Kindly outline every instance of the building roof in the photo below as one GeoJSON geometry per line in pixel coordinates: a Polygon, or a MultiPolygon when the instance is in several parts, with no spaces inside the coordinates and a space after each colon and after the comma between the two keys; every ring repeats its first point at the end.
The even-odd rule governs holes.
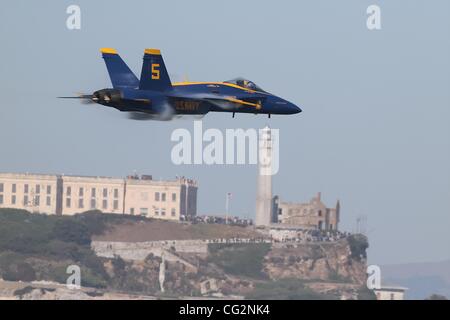
{"type": "Polygon", "coordinates": [[[128,185],[129,184],[140,184],[155,185],[166,184],[175,185],[186,184],[190,186],[197,186],[197,181],[183,177],[177,177],[171,180],[153,180],[150,175],[134,176],[130,176],[123,178],[104,176],[73,175],[71,174],[54,174],[32,173],[5,173],[0,172],[0,177],[15,178],[23,178],[48,179],[67,178],[83,180],[83,179],[90,180],[110,180],[110,182],[122,182],[126,181],[128,185]]]}

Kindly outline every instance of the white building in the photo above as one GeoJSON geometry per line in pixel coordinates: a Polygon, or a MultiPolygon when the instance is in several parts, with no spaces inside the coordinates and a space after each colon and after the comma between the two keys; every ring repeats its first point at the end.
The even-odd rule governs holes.
{"type": "Polygon", "coordinates": [[[105,177],[92,177],[57,175],[0,173],[0,208],[7,208],[24,209],[34,213],[39,213],[63,215],[72,215],[91,210],[99,210],[106,213],[138,215],[163,219],[178,220],[183,217],[196,215],[197,207],[197,183],[191,179],[182,178],[166,181],[154,181],[151,176],[130,176],[125,179],[105,177]]]}
{"type": "Polygon", "coordinates": [[[55,175],[47,175],[0,173],[0,208],[9,208],[24,209],[36,213],[47,213],[54,214],[61,211],[60,203],[62,186],[62,181],[60,177],[55,175]]]}

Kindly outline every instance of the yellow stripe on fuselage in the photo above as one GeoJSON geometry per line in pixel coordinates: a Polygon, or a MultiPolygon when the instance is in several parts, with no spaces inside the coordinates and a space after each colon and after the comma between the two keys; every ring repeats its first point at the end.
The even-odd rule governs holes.
{"type": "Polygon", "coordinates": [[[225,100],[235,103],[239,104],[246,105],[254,107],[258,109],[261,107],[260,104],[253,103],[237,99],[229,97],[226,97],[225,100]]]}
{"type": "Polygon", "coordinates": [[[171,85],[175,86],[179,86],[198,85],[224,85],[226,86],[235,88],[246,91],[246,92],[255,93],[264,93],[262,92],[261,92],[253,90],[239,86],[235,84],[223,82],[178,82],[171,85]]]}

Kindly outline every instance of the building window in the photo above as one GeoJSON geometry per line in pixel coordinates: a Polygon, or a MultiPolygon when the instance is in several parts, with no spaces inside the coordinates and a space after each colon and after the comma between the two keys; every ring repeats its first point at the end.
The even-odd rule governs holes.
{"type": "Polygon", "coordinates": [[[134,208],[130,208],[130,214],[133,215],[135,214],[134,208]]]}
{"type": "Polygon", "coordinates": [[[40,206],[40,196],[38,195],[36,195],[34,199],[34,205],[36,206],[40,206]]]}
{"type": "Polygon", "coordinates": [[[166,193],[162,193],[161,196],[161,201],[165,202],[166,200],[166,193]]]}
{"type": "Polygon", "coordinates": [[[107,209],[107,200],[103,200],[102,203],[102,207],[103,209],[107,209]]]}
{"type": "Polygon", "coordinates": [[[12,193],[16,193],[17,189],[17,188],[16,184],[12,184],[12,193]]]}
{"type": "Polygon", "coordinates": [[[51,193],[51,187],[49,184],[47,187],[47,194],[50,195],[51,193]]]}
{"type": "Polygon", "coordinates": [[[49,196],[47,196],[46,200],[46,204],[47,206],[51,206],[51,197],[49,196]]]}
{"type": "Polygon", "coordinates": [[[91,199],[90,204],[90,209],[95,209],[96,207],[96,200],[95,199],[91,199]]]}
{"type": "Polygon", "coordinates": [[[36,189],[35,190],[36,194],[40,194],[40,185],[36,185],[36,189]]]}
{"type": "Polygon", "coordinates": [[[2,195],[0,195],[0,205],[3,204],[4,200],[4,196],[2,195]]]}
{"type": "Polygon", "coordinates": [[[71,206],[71,199],[70,198],[66,198],[66,208],[70,208],[71,206]]]}
{"type": "Polygon", "coordinates": [[[97,189],[93,188],[91,190],[91,197],[96,197],[96,190],[97,189]]]}
{"type": "Polygon", "coordinates": [[[107,188],[104,188],[103,191],[103,197],[106,198],[107,198],[108,194],[108,192],[107,188]]]}
{"type": "Polygon", "coordinates": [[[174,217],[176,216],[176,210],[177,209],[173,208],[171,210],[171,216],[174,217]]]}
{"type": "Polygon", "coordinates": [[[161,216],[165,216],[166,212],[165,208],[161,208],[161,216]]]}
{"type": "Polygon", "coordinates": [[[3,192],[4,190],[4,183],[0,183],[0,192],[3,192]]]}
{"type": "Polygon", "coordinates": [[[80,198],[78,202],[78,208],[83,208],[84,207],[84,203],[82,198],[80,198]]]}
{"type": "Polygon", "coordinates": [[[158,208],[154,208],[154,214],[155,216],[159,216],[159,209],[158,208]]]}
{"type": "Polygon", "coordinates": [[[114,200],[113,204],[113,208],[114,210],[118,210],[119,204],[118,205],[118,200],[114,200]]]}
{"type": "Polygon", "coordinates": [[[172,201],[175,202],[176,202],[177,195],[175,194],[177,193],[172,193],[172,201]]]}
{"type": "Polygon", "coordinates": [[[114,189],[114,198],[118,198],[119,197],[119,193],[118,189],[114,189]]]}
{"type": "Polygon", "coordinates": [[[24,193],[28,193],[29,191],[29,186],[30,185],[26,184],[24,186],[24,193]]]}
{"type": "Polygon", "coordinates": [[[11,200],[11,204],[14,205],[16,204],[16,195],[12,195],[11,200]]]}
{"type": "Polygon", "coordinates": [[[161,193],[157,192],[155,194],[155,201],[160,201],[160,194],[161,193]]]}
{"type": "Polygon", "coordinates": [[[318,216],[321,217],[322,217],[322,212],[320,209],[318,212],[318,216]]]}
{"type": "Polygon", "coordinates": [[[71,187],[69,187],[71,186],[67,187],[66,191],[66,195],[69,196],[71,196],[71,187]]]}
{"type": "Polygon", "coordinates": [[[24,204],[23,202],[24,206],[27,206],[29,201],[28,197],[29,196],[25,195],[23,200],[24,204]]]}
{"type": "Polygon", "coordinates": [[[84,194],[84,190],[82,186],[80,189],[79,187],[79,195],[81,198],[84,194]]]}
{"type": "Polygon", "coordinates": [[[147,216],[148,214],[148,208],[140,208],[140,214],[143,216],[147,216]]]}

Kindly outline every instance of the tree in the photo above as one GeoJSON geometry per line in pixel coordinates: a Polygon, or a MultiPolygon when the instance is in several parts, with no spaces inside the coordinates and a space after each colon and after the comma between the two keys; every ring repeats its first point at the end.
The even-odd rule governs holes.
{"type": "Polygon", "coordinates": [[[73,220],[63,219],[56,222],[53,231],[54,237],[59,240],[66,242],[74,242],[80,245],[90,245],[90,234],[88,229],[83,223],[73,220]]]}

